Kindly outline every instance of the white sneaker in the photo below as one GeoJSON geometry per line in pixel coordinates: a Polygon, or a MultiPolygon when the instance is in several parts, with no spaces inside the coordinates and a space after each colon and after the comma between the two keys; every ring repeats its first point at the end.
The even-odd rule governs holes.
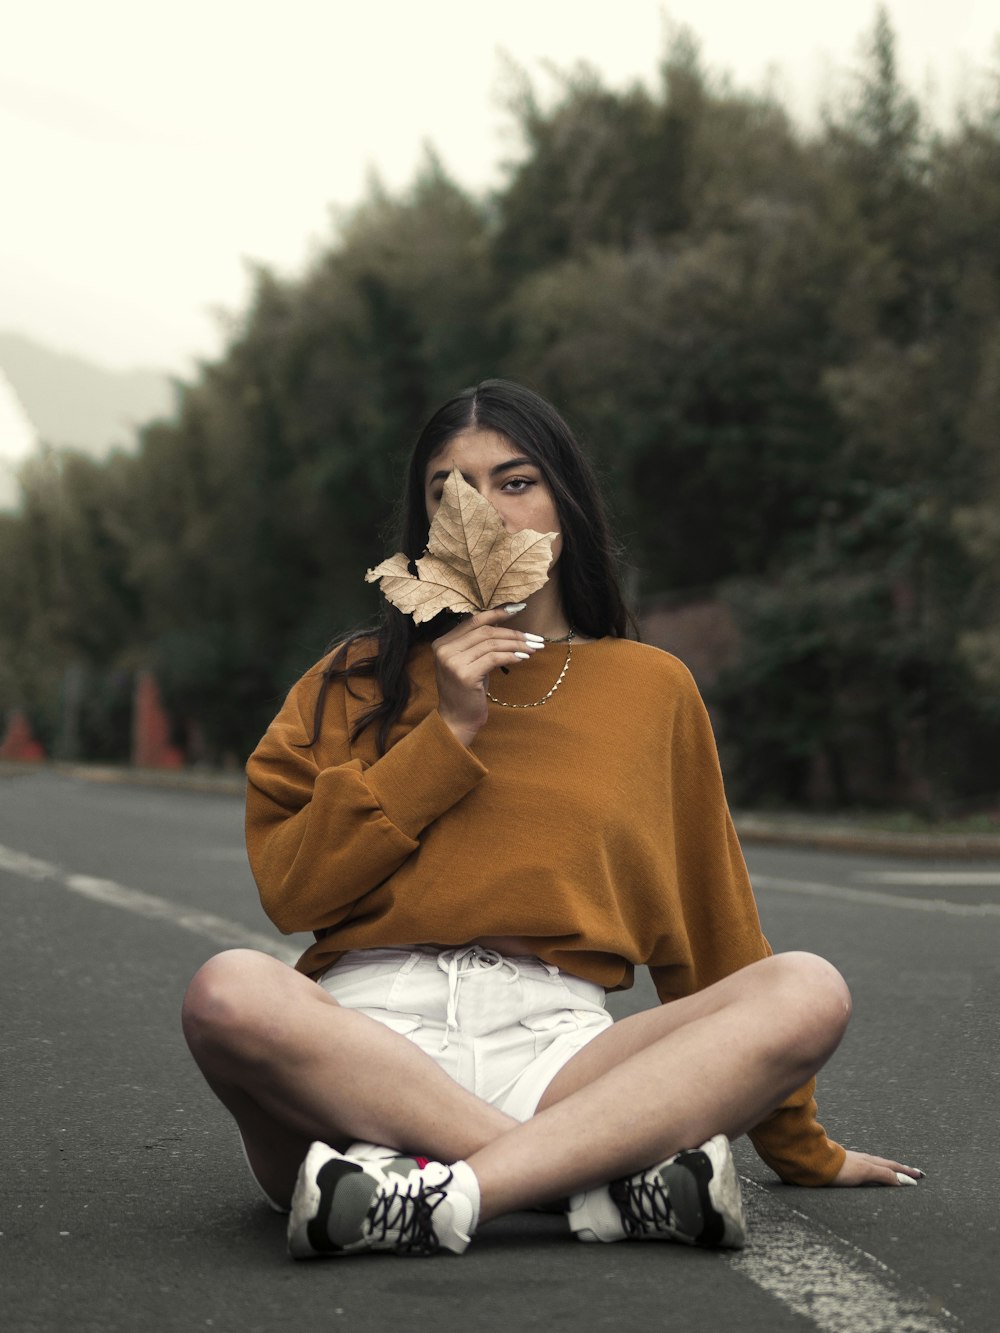
{"type": "Polygon", "coordinates": [[[344,1155],[321,1143],[313,1143],[300,1169],[292,1201],[288,1230],[288,1249],[295,1259],[341,1255],[368,1250],[388,1250],[407,1255],[430,1255],[442,1249],[461,1254],[467,1247],[478,1220],[479,1190],[475,1174],[464,1161],[448,1166],[433,1161],[405,1172],[393,1168],[407,1159],[395,1157],[392,1162],[363,1160],[344,1155]]]}
{"type": "Polygon", "coordinates": [[[580,1240],[608,1242],[626,1239],[649,1239],[672,1240],[698,1246],[743,1248],[747,1237],[739,1183],[728,1139],[719,1134],[696,1149],[685,1150],[639,1173],[572,1197],[567,1216],[572,1230],[580,1240]]]}

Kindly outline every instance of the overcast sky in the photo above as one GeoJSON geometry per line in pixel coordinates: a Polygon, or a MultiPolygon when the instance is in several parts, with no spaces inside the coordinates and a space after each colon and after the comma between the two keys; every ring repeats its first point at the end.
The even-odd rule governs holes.
{"type": "MultiPolygon", "coordinates": [[[[429,139],[460,184],[480,191],[500,182],[500,162],[517,148],[501,103],[504,52],[550,90],[545,61],[565,68],[582,59],[598,66],[611,86],[654,81],[668,23],[686,23],[700,39],[706,65],[746,87],[761,88],[770,76],[798,116],[810,118],[857,59],[859,39],[874,23],[875,0],[842,0],[824,6],[798,0],[510,0],[498,5],[460,0],[22,0],[8,9],[0,45],[0,329],[13,329],[112,366],[152,365],[187,374],[195,356],[213,356],[222,346],[214,308],[240,309],[246,293],[244,256],[293,274],[332,233],[331,211],[359,201],[371,168],[392,188],[408,182],[429,139]]],[[[994,0],[888,0],[905,76],[942,119],[994,56],[1000,13],[994,0]]]]}

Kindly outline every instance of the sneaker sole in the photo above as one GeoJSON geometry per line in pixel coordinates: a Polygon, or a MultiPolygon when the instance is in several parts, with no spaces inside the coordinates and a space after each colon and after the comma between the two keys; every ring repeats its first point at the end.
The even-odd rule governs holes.
{"type": "Polygon", "coordinates": [[[287,1233],[288,1254],[297,1259],[321,1257],[319,1253],[310,1243],[308,1236],[309,1223],[317,1216],[320,1200],[320,1192],[316,1180],[320,1166],[331,1156],[331,1150],[325,1145],[318,1142],[312,1144],[299,1169],[291,1202],[287,1233]]]}
{"type": "Polygon", "coordinates": [[[739,1180],[728,1139],[723,1135],[717,1135],[700,1148],[708,1156],[714,1172],[708,1186],[709,1200],[723,1224],[723,1237],[713,1240],[715,1245],[728,1248],[743,1248],[746,1242],[746,1224],[739,1180]]]}

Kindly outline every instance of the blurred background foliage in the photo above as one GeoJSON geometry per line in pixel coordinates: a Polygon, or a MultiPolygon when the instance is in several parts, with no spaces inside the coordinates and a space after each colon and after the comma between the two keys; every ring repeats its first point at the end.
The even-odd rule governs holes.
{"type": "Polygon", "coordinates": [[[237,762],[251,749],[290,683],[342,631],[373,618],[376,594],[361,577],[383,554],[403,461],[424,418],[457,389],[493,374],[519,379],[553,400],[586,442],[601,472],[624,542],[631,591],[650,627],[684,606],[711,607],[728,646],[701,675],[720,730],[731,795],[742,804],[910,805],[933,813],[997,801],[1000,781],[1000,78],[945,131],[933,129],[897,75],[892,30],[880,14],[850,94],[807,135],[769,98],[738,93],[706,72],[691,38],[677,36],[664,54],[660,87],[611,92],[586,68],[562,76],[560,95],[544,107],[522,75],[509,100],[523,146],[493,198],[470,197],[430,153],[408,193],[392,197],[376,185],[304,274],[289,280],[260,267],[249,307],[231,322],[225,354],[178,387],[175,415],[142,428],[137,450],[100,461],[52,450],[23,471],[21,510],[0,518],[0,710],[23,707],[51,753],[111,760],[129,755],[129,683],[140,669],[155,672],[191,762],[237,762]]]}

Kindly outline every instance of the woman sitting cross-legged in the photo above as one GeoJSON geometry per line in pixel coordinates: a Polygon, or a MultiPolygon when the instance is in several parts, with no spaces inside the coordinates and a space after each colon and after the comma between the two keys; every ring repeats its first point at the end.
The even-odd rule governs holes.
{"type": "Polygon", "coordinates": [[[573,435],[551,406],[521,386],[490,380],[444,404],[420,434],[408,473],[401,547],[412,561],[422,555],[444,483],[454,468],[498,511],[507,532],[557,532],[548,580],[524,602],[460,618],[446,613],[421,626],[387,603],[380,628],[351,637],[297,683],[248,763],[247,845],[265,911],[282,931],[316,934],[296,969],[248,949],[222,953],[203,966],[189,987],[183,1016],[188,1043],[210,1086],[236,1120],[254,1176],[275,1206],[290,1210],[289,1249],[298,1258],[384,1248],[402,1253],[461,1252],[480,1224],[509,1212],[565,1199],[570,1230],[588,1242],[657,1237],[710,1246],[742,1246],[746,1229],[729,1142],[744,1133],[782,1180],[808,1186],[910,1183],[920,1171],[831,1142],[816,1118],[813,1077],[841,1042],[851,1009],[846,985],[832,965],[809,953],[770,954],[727,807],[710,722],[689,673],[672,655],[630,640],[600,493],[573,435]],[[662,1004],[612,1024],[604,992],[631,986],[635,966],[648,966],[662,1004]]]}

